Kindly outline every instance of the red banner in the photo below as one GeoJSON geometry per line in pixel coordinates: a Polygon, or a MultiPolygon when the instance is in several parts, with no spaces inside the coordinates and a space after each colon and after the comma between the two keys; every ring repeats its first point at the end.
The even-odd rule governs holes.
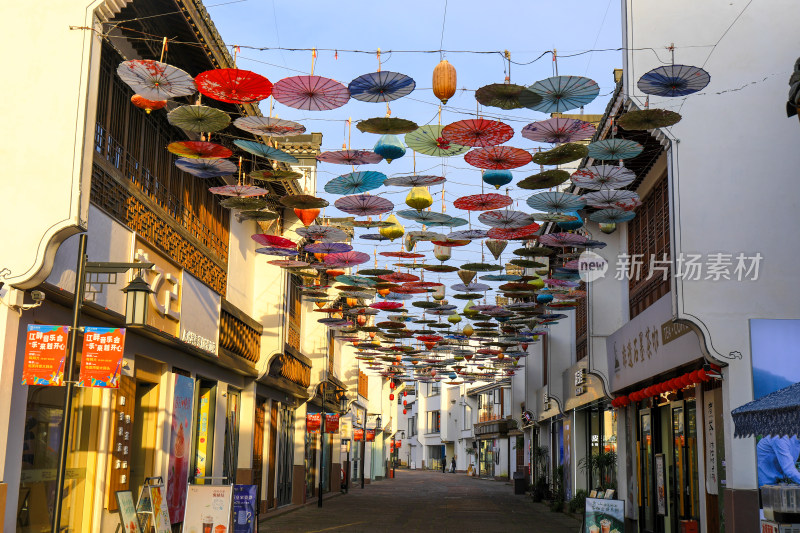
{"type": "Polygon", "coordinates": [[[363,441],[364,439],[364,429],[361,429],[357,428],[353,430],[353,435],[354,441],[363,441]]]}
{"type": "Polygon", "coordinates": [[[400,449],[402,445],[402,441],[400,440],[396,440],[395,443],[395,448],[400,449]]]}
{"type": "Polygon", "coordinates": [[[78,386],[89,387],[118,388],[124,349],[125,329],[120,328],[85,327],[82,352],[80,374],[78,386]]]}
{"type": "Polygon", "coordinates": [[[326,414],[325,429],[325,433],[339,433],[339,414],[328,413],[326,414]]]}
{"type": "Polygon", "coordinates": [[[366,441],[374,441],[375,439],[375,429],[370,429],[366,430],[366,441]]]}
{"type": "Polygon", "coordinates": [[[320,413],[306,414],[307,432],[312,433],[317,433],[320,431],[321,421],[321,417],[320,413]]]}
{"type": "Polygon", "coordinates": [[[28,325],[26,337],[25,354],[22,375],[22,385],[29,385],[59,386],[63,384],[64,367],[67,353],[67,342],[69,330],[69,326],[43,325],[28,325]]]}

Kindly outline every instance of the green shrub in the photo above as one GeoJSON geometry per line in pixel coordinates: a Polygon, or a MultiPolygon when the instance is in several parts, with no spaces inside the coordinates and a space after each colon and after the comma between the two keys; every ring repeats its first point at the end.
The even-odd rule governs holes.
{"type": "Polygon", "coordinates": [[[585,504],[588,493],[584,489],[580,489],[576,491],[575,495],[569,502],[569,512],[575,514],[582,514],[585,509],[585,504]]]}

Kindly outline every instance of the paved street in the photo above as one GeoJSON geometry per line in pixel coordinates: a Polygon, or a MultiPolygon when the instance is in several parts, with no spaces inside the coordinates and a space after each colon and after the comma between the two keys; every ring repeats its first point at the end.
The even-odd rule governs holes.
{"type": "Polygon", "coordinates": [[[515,496],[511,485],[507,483],[475,479],[462,474],[444,474],[440,472],[400,470],[395,478],[373,483],[362,490],[359,485],[350,489],[350,494],[325,500],[323,509],[313,505],[261,522],[259,531],[292,532],[443,532],[447,531],[470,532],[508,532],[521,531],[541,533],[575,533],[579,526],[577,521],[560,513],[552,513],[544,505],[532,503],[530,496],[515,496]]]}

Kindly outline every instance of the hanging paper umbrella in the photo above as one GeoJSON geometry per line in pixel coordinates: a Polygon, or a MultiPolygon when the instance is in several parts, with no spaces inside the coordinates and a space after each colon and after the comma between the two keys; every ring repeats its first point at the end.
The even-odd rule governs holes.
{"type": "Polygon", "coordinates": [[[353,250],[353,247],[345,243],[337,242],[334,243],[318,242],[306,246],[302,249],[308,253],[323,254],[328,254],[348,252],[353,250]]]}
{"type": "Polygon", "coordinates": [[[458,217],[452,217],[449,215],[436,213],[440,215],[447,218],[443,220],[440,218],[435,219],[424,222],[427,226],[432,227],[438,226],[445,227],[454,228],[469,224],[466,219],[458,217]]]}
{"type": "Polygon", "coordinates": [[[576,143],[566,143],[547,151],[534,154],[532,158],[533,162],[542,165],[559,165],[578,160],[583,158],[588,154],[588,150],[585,145],[576,143]]]}
{"type": "MultiPolygon", "coordinates": [[[[522,276],[516,275],[502,274],[497,275],[484,275],[479,278],[486,281],[516,281],[522,279],[522,276]]],[[[481,312],[481,309],[475,309],[480,306],[474,306],[471,308],[481,312]]],[[[490,307],[497,307],[495,306],[487,306],[490,307]]],[[[483,305],[479,307],[484,307],[483,305]]]]}
{"type": "Polygon", "coordinates": [[[343,267],[349,267],[354,266],[368,262],[370,258],[369,254],[355,251],[351,251],[347,252],[330,254],[325,257],[324,264],[329,265],[343,267]]]}
{"type": "Polygon", "coordinates": [[[539,238],[539,242],[548,246],[561,247],[571,247],[585,242],[587,238],[581,235],[573,233],[565,233],[553,233],[544,235],[539,238]]]}
{"type": "Polygon", "coordinates": [[[247,70],[225,68],[209,70],[201,73],[195,79],[198,91],[204,95],[216,100],[236,104],[243,104],[256,102],[269,97],[272,91],[272,83],[265,77],[247,70]]]}
{"type": "Polygon", "coordinates": [[[281,204],[287,207],[301,209],[313,209],[326,207],[330,204],[326,200],[309,195],[291,195],[282,197],[279,201],[281,204]]]}
{"type": "Polygon", "coordinates": [[[352,165],[373,164],[381,161],[382,157],[374,152],[362,150],[343,150],[339,151],[332,151],[324,152],[317,156],[318,161],[336,164],[352,165]]]}
{"type": "Polygon", "coordinates": [[[271,117],[247,116],[238,118],[234,121],[234,125],[240,129],[256,135],[273,137],[274,136],[285,137],[299,135],[306,131],[306,127],[296,122],[271,117]]]}
{"type": "Polygon", "coordinates": [[[300,268],[309,266],[309,263],[302,261],[283,259],[285,260],[276,260],[268,261],[268,265],[269,264],[283,268],[300,268]]]}
{"type": "Polygon", "coordinates": [[[339,242],[347,239],[346,233],[339,229],[330,226],[312,225],[307,226],[309,227],[299,228],[294,231],[299,235],[308,239],[325,242],[339,242]]]}
{"type": "Polygon", "coordinates": [[[492,288],[490,286],[485,284],[479,283],[472,283],[470,284],[456,284],[451,286],[451,290],[452,289],[458,292],[481,292],[490,290],[492,288]]]}
{"type": "Polygon", "coordinates": [[[390,164],[393,160],[401,158],[406,153],[406,149],[397,136],[391,134],[387,134],[381,136],[373,147],[373,151],[385,159],[390,164]]]}
{"type": "Polygon", "coordinates": [[[298,160],[292,155],[280,150],[255,141],[241,140],[234,140],[234,144],[238,147],[254,155],[268,159],[291,163],[298,163],[298,160]]]}
{"type": "Polygon", "coordinates": [[[231,150],[221,145],[213,143],[200,141],[182,141],[170,143],[167,147],[167,151],[182,157],[196,159],[201,158],[210,159],[229,158],[233,153],[231,150]]]}
{"type": "Polygon", "coordinates": [[[536,237],[535,236],[541,225],[534,223],[518,228],[504,229],[506,228],[493,228],[489,230],[488,235],[491,239],[506,240],[529,239],[536,237]]]}
{"type": "Polygon", "coordinates": [[[618,207],[615,203],[629,201],[634,199],[638,200],[639,196],[635,192],[624,190],[614,190],[604,189],[588,193],[581,198],[591,206],[600,209],[614,208],[618,207]]]}
{"type": "Polygon", "coordinates": [[[579,187],[590,190],[611,189],[616,189],[628,186],[636,179],[635,173],[630,170],[623,167],[607,165],[600,165],[582,168],[575,172],[571,178],[572,182],[579,187]]]}
{"type": "Polygon", "coordinates": [[[580,197],[576,195],[564,192],[542,192],[533,195],[527,199],[527,203],[531,208],[544,211],[553,212],[575,211],[581,209],[585,206],[585,201],[580,197]]]}
{"type": "Polygon", "coordinates": [[[346,86],[331,79],[318,76],[295,76],[282,79],[274,85],[272,95],[279,103],[298,109],[314,111],[325,111],[340,107],[347,103],[350,96],[346,86]]]}
{"type": "Polygon", "coordinates": [[[384,220],[373,220],[369,219],[367,220],[353,220],[350,225],[351,227],[364,228],[370,229],[373,228],[380,228],[387,227],[391,225],[391,223],[384,220]]]}
{"type": "Polygon", "coordinates": [[[442,129],[442,136],[447,140],[464,146],[479,147],[495,146],[504,143],[513,137],[514,133],[513,129],[505,123],[497,121],[479,118],[458,121],[448,125],[442,129]]]}
{"type": "Polygon", "coordinates": [[[195,84],[190,75],[179,68],[153,60],[130,60],[120,63],[117,69],[117,74],[137,94],[149,100],[161,101],[193,94],[196,90],[195,84]]]}
{"type": "Polygon", "coordinates": [[[577,76],[555,76],[534,83],[529,89],[542,97],[542,103],[534,107],[534,109],[545,113],[562,112],[581,107],[593,101],[599,95],[599,87],[596,82],[588,78],[577,76]]]}
{"type": "Polygon", "coordinates": [[[421,126],[416,131],[406,134],[404,139],[407,146],[418,153],[440,157],[448,157],[462,154],[469,151],[469,147],[454,143],[444,138],[442,134],[443,127],[435,125],[421,126]]]}
{"type": "Polygon", "coordinates": [[[397,216],[425,224],[430,226],[438,223],[440,224],[447,221],[451,218],[450,216],[442,213],[438,213],[434,211],[401,210],[396,212],[397,216]]]}
{"type": "Polygon", "coordinates": [[[532,158],[531,154],[524,150],[507,146],[493,146],[486,148],[478,148],[472,150],[464,156],[465,161],[471,165],[479,168],[488,169],[509,169],[521,167],[531,162],[532,158]]]}
{"type": "Polygon", "coordinates": [[[325,191],[332,194],[345,195],[357,194],[378,188],[383,184],[386,179],[386,175],[380,172],[372,171],[365,171],[361,172],[354,172],[339,176],[333,179],[326,184],[324,188],[325,191]]]}
{"type": "Polygon", "coordinates": [[[367,277],[358,275],[340,275],[335,277],[335,281],[345,284],[354,285],[359,285],[372,286],[377,285],[375,281],[367,277]]]}
{"type": "Polygon", "coordinates": [[[642,205],[642,201],[638,197],[626,199],[613,202],[613,207],[616,208],[631,211],[642,205]]]}
{"type": "Polygon", "coordinates": [[[498,240],[492,239],[486,241],[486,245],[492,255],[495,259],[499,259],[500,255],[507,245],[507,240],[498,240]]]}
{"type": "Polygon", "coordinates": [[[261,209],[267,206],[268,203],[266,199],[254,197],[246,197],[238,195],[233,195],[219,201],[221,206],[228,209],[242,209],[246,210],[261,209]]]}
{"type": "Polygon", "coordinates": [[[239,215],[244,219],[259,221],[269,221],[278,219],[281,216],[277,213],[272,211],[266,210],[243,210],[245,211],[240,211],[239,215]]]}
{"type": "Polygon", "coordinates": [[[525,126],[521,132],[523,137],[537,142],[558,144],[578,141],[587,139],[592,137],[596,131],[596,127],[590,123],[581,120],[557,117],[541,121],[534,122],[525,126]]]}
{"type": "Polygon", "coordinates": [[[291,249],[276,247],[262,247],[255,250],[256,253],[264,255],[272,255],[284,257],[297,256],[299,251],[291,249]]]}
{"type": "Polygon", "coordinates": [[[289,181],[295,180],[305,177],[301,173],[293,171],[278,170],[270,169],[255,170],[249,174],[249,177],[255,180],[268,182],[289,181]]]}
{"type": "Polygon", "coordinates": [[[413,91],[416,85],[414,80],[408,76],[399,73],[387,71],[381,71],[363,75],[351,81],[348,88],[351,97],[360,101],[377,103],[392,101],[407,95],[413,91]]]}
{"type": "Polygon", "coordinates": [[[455,232],[452,232],[446,236],[446,239],[451,240],[471,240],[482,239],[487,236],[487,231],[478,229],[472,229],[468,230],[464,230],[455,232]]]}
{"type": "Polygon", "coordinates": [[[224,176],[232,174],[236,172],[237,168],[236,164],[226,159],[188,158],[180,158],[175,161],[175,165],[182,170],[200,178],[210,178],[224,176]]]}
{"type": "Polygon", "coordinates": [[[409,176],[393,177],[385,180],[384,185],[389,186],[415,187],[420,186],[429,186],[439,184],[446,181],[445,177],[426,175],[413,175],[409,176]]]}
{"type": "Polygon", "coordinates": [[[482,180],[486,183],[492,185],[497,189],[509,183],[513,180],[513,174],[508,170],[487,170],[482,173],[482,180]]]}
{"type": "Polygon", "coordinates": [[[254,234],[250,236],[254,241],[263,246],[271,247],[290,248],[296,248],[297,244],[289,239],[284,238],[279,236],[275,236],[266,234],[254,234]]]}
{"type": "Polygon", "coordinates": [[[594,213],[589,216],[590,220],[600,223],[621,223],[629,221],[635,218],[635,212],[611,208],[609,209],[603,209],[594,213]]]}
{"type": "Polygon", "coordinates": [[[394,208],[394,204],[390,201],[382,197],[363,194],[359,195],[347,196],[338,199],[334,202],[334,206],[345,213],[361,216],[373,216],[388,212],[394,208]]]}
{"type": "MultiPolygon", "coordinates": [[[[400,302],[393,302],[384,301],[380,302],[377,302],[370,305],[369,307],[380,310],[394,310],[403,307],[403,304],[400,302]]],[[[401,323],[399,327],[404,327],[401,323]]]]}
{"type": "Polygon", "coordinates": [[[131,103],[136,106],[140,108],[145,110],[147,114],[154,110],[158,110],[164,108],[167,104],[167,100],[150,100],[138,94],[134,94],[131,98],[131,103]]]}
{"type": "Polygon", "coordinates": [[[365,133],[370,133],[384,135],[389,134],[396,135],[409,133],[418,129],[418,125],[412,121],[404,119],[392,117],[378,117],[359,121],[356,126],[359,130],[365,133]]]}
{"type": "Polygon", "coordinates": [[[215,108],[201,105],[185,105],[176,108],[168,113],[167,116],[169,123],[176,127],[187,131],[198,132],[215,132],[224,129],[229,125],[231,120],[227,113],[215,108]]]}
{"type": "Polygon", "coordinates": [[[457,274],[464,284],[467,285],[473,280],[476,274],[475,272],[471,271],[463,270],[459,270],[457,274]]]}
{"type": "Polygon", "coordinates": [[[379,241],[383,241],[392,240],[378,233],[374,234],[364,234],[360,236],[361,239],[379,241]]]}
{"type": "Polygon", "coordinates": [[[421,280],[418,276],[410,274],[400,272],[396,272],[391,274],[379,275],[378,277],[382,280],[395,283],[415,282],[421,280]]]}
{"type": "Polygon", "coordinates": [[[488,226],[496,228],[519,228],[530,224],[530,219],[528,214],[524,212],[505,209],[501,210],[486,211],[480,214],[478,218],[480,222],[488,226]]]}
{"type": "Polygon", "coordinates": [[[649,130],[668,127],[677,123],[682,119],[681,115],[675,112],[661,109],[648,108],[646,109],[630,111],[621,116],[616,123],[625,130],[649,130]]]}
{"type": "Polygon", "coordinates": [[[668,97],[674,97],[685,96],[703,90],[710,82],[710,74],[701,68],[683,65],[668,65],[653,69],[642,76],[637,83],[637,87],[646,94],[668,97]]]}
{"type": "Polygon", "coordinates": [[[577,217],[570,214],[564,213],[531,213],[528,217],[532,220],[542,222],[558,222],[556,223],[565,222],[576,221],[577,217]]]}
{"type": "Polygon", "coordinates": [[[300,219],[304,226],[308,226],[312,224],[316,219],[320,212],[320,208],[293,208],[295,215],[300,219]]]}
{"type": "Polygon", "coordinates": [[[258,187],[250,185],[225,185],[223,186],[209,188],[209,191],[215,194],[227,196],[231,196],[244,197],[244,198],[264,195],[269,193],[268,190],[258,187]]]}
{"type": "Polygon", "coordinates": [[[415,243],[421,241],[429,241],[446,239],[447,237],[443,234],[430,231],[411,231],[406,234],[406,240],[415,243]]]}
{"type": "Polygon", "coordinates": [[[497,264],[485,263],[464,263],[461,268],[465,270],[477,272],[485,272],[501,270],[503,269],[503,266],[497,264]]]}
{"type": "Polygon", "coordinates": [[[641,144],[629,140],[612,138],[594,142],[588,145],[588,156],[598,160],[616,160],[632,158],[637,156],[644,150],[641,144]]]}
{"type": "Polygon", "coordinates": [[[559,185],[567,180],[570,176],[569,172],[558,169],[552,169],[532,175],[524,179],[517,183],[517,186],[522,189],[536,190],[537,189],[550,188],[559,185]]]}
{"type": "Polygon", "coordinates": [[[496,83],[480,87],[475,93],[475,97],[478,102],[485,106],[496,107],[507,110],[521,108],[521,107],[534,108],[541,103],[542,97],[523,86],[507,83],[496,83]]]}
{"type": "Polygon", "coordinates": [[[473,211],[485,211],[504,208],[512,204],[513,200],[509,196],[493,193],[482,194],[463,196],[454,201],[454,207],[464,210],[473,211]]]}

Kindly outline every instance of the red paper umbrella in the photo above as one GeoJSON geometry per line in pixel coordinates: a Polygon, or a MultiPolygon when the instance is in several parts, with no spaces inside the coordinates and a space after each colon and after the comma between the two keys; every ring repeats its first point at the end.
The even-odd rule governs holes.
{"type": "Polygon", "coordinates": [[[532,155],[528,152],[524,150],[507,146],[494,146],[487,148],[479,148],[471,151],[464,156],[466,162],[473,166],[484,169],[511,169],[521,167],[532,161],[532,155]]]}
{"type": "Polygon", "coordinates": [[[353,165],[372,164],[380,162],[383,158],[379,155],[373,152],[364,150],[343,150],[339,151],[330,151],[321,153],[316,159],[322,162],[332,163],[336,164],[353,165]]]}
{"type": "Polygon", "coordinates": [[[272,96],[279,102],[292,108],[315,111],[324,111],[334,109],[346,104],[350,97],[347,87],[340,83],[331,79],[317,76],[295,76],[282,79],[273,86],[272,96]]]}
{"type": "Polygon", "coordinates": [[[453,247],[459,247],[468,245],[472,241],[468,239],[448,239],[446,240],[440,240],[432,241],[432,244],[439,246],[448,247],[452,248],[453,247]]]}
{"type": "Polygon", "coordinates": [[[513,228],[509,229],[503,228],[493,228],[488,231],[488,236],[493,239],[506,240],[528,239],[535,238],[535,233],[539,230],[540,225],[536,223],[534,223],[518,228],[513,228]]]}
{"type": "Polygon", "coordinates": [[[431,288],[443,286],[443,283],[433,282],[415,281],[417,282],[407,282],[402,285],[408,287],[427,288],[431,288]]]}
{"type": "Polygon", "coordinates": [[[383,301],[377,302],[370,305],[369,307],[376,309],[383,310],[392,310],[397,309],[404,306],[402,302],[383,301]]]}
{"type": "Polygon", "coordinates": [[[443,337],[436,335],[420,335],[415,338],[417,339],[424,342],[436,342],[440,341],[444,338],[443,337]]]}
{"type": "Polygon", "coordinates": [[[477,349],[477,353],[483,355],[498,355],[502,353],[502,351],[500,350],[487,348],[483,348],[478,350],[477,349]]]}
{"type": "Polygon", "coordinates": [[[419,281],[420,278],[416,275],[398,272],[399,273],[387,274],[378,276],[379,279],[386,281],[398,283],[411,282],[415,281],[419,281]]]}
{"type": "Polygon", "coordinates": [[[264,246],[269,246],[283,248],[296,248],[297,244],[289,239],[283,237],[265,234],[254,234],[250,237],[258,243],[264,246]]]}
{"type": "Polygon", "coordinates": [[[419,294],[427,292],[426,288],[419,287],[405,286],[402,286],[391,289],[391,292],[397,294],[419,294]]]}
{"type": "Polygon", "coordinates": [[[369,254],[355,251],[346,252],[329,254],[326,256],[324,261],[326,265],[330,265],[342,267],[349,267],[365,263],[370,260],[369,254]]]}
{"type": "Polygon", "coordinates": [[[229,103],[242,104],[256,102],[269,97],[272,91],[272,83],[265,77],[247,70],[225,68],[205,71],[195,77],[195,81],[198,91],[204,95],[216,100],[229,103]]]}
{"type": "Polygon", "coordinates": [[[194,158],[228,158],[233,154],[232,150],[218,144],[200,141],[182,141],[170,143],[167,147],[168,151],[181,157],[194,158]]]}
{"type": "Polygon", "coordinates": [[[277,266],[284,268],[292,268],[305,267],[309,265],[309,263],[302,261],[283,259],[285,260],[276,260],[268,261],[269,264],[277,266]]]}
{"type": "Polygon", "coordinates": [[[459,209],[471,211],[484,211],[504,208],[512,204],[513,200],[508,196],[495,193],[489,193],[485,194],[481,194],[465,196],[459,198],[454,202],[454,206],[459,209]]]}
{"type": "Polygon", "coordinates": [[[587,238],[579,234],[567,233],[553,233],[544,235],[539,238],[539,242],[547,246],[564,247],[569,247],[581,244],[585,242],[587,238]]]}
{"type": "Polygon", "coordinates": [[[422,258],[426,255],[415,253],[405,252],[399,251],[401,252],[381,252],[378,254],[387,257],[404,258],[422,258]]]}
{"type": "Polygon", "coordinates": [[[390,201],[384,198],[377,196],[362,194],[343,197],[338,199],[334,202],[334,206],[345,213],[361,216],[372,216],[382,214],[390,211],[394,208],[394,204],[390,201]]]}
{"type": "Polygon", "coordinates": [[[443,137],[450,141],[461,145],[475,147],[482,147],[495,146],[504,143],[513,137],[514,133],[513,129],[509,126],[502,122],[478,118],[458,121],[448,125],[443,128],[442,133],[443,137]]]}

